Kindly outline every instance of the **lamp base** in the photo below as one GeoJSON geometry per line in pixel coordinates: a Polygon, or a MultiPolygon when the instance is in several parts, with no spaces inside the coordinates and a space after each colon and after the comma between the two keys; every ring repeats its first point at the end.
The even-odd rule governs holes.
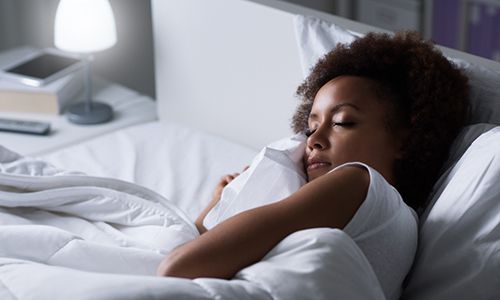
{"type": "Polygon", "coordinates": [[[107,104],[98,102],[91,102],[91,108],[89,111],[87,108],[87,103],[78,103],[69,107],[66,113],[67,118],[70,122],[78,124],[98,124],[107,122],[111,119],[113,115],[113,111],[111,107],[107,104]]]}

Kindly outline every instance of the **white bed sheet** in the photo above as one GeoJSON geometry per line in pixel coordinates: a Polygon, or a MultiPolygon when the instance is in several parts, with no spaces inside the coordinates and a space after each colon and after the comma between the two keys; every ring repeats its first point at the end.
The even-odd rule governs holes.
{"type": "Polygon", "coordinates": [[[156,191],[174,203],[188,214],[192,220],[196,219],[199,213],[211,198],[213,190],[220,177],[226,174],[241,171],[245,166],[250,164],[257,151],[248,147],[232,142],[216,136],[193,130],[178,124],[155,121],[130,127],[98,137],[89,141],[37,157],[61,169],[82,171],[88,175],[110,177],[136,183],[156,191]]]}

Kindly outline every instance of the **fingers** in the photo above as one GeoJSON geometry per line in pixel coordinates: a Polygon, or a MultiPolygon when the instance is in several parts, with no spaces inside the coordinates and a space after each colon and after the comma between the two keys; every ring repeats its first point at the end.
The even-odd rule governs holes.
{"type": "Polygon", "coordinates": [[[231,182],[234,178],[234,176],[232,175],[227,175],[223,177],[224,182],[227,183],[231,182]]]}
{"type": "Polygon", "coordinates": [[[229,183],[241,174],[239,173],[231,173],[233,174],[228,174],[222,177],[221,176],[220,183],[224,184],[228,184],[229,183]]]}
{"type": "Polygon", "coordinates": [[[228,184],[230,182],[237,176],[235,172],[234,174],[229,174],[222,177],[221,176],[220,182],[223,183],[228,184]]]}
{"type": "MultiPolygon", "coordinates": [[[[233,180],[241,174],[237,172],[236,173],[228,174],[220,178],[220,184],[226,185],[232,181],[233,180]]],[[[242,171],[242,172],[246,171],[249,167],[249,165],[246,165],[242,171]]]]}

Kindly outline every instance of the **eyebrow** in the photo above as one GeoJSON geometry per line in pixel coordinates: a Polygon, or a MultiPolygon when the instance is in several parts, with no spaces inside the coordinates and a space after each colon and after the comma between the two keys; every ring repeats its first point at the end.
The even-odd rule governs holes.
{"type": "MultiPolygon", "coordinates": [[[[345,102],[346,103],[341,103],[334,106],[330,111],[330,113],[332,113],[334,115],[340,111],[338,110],[340,110],[345,107],[351,107],[358,111],[360,110],[359,107],[354,104],[345,102]]],[[[312,113],[311,112],[308,119],[310,120],[313,119],[317,119],[318,116],[316,114],[312,113]]]]}

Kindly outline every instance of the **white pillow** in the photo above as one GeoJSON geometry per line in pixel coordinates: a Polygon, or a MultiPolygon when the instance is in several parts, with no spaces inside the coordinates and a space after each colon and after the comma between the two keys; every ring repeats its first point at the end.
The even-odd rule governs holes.
{"type": "Polygon", "coordinates": [[[221,200],[210,211],[205,218],[203,224],[208,229],[212,228],[219,223],[234,215],[243,211],[274,202],[285,198],[300,188],[306,181],[306,176],[304,171],[302,159],[305,148],[305,143],[306,137],[302,134],[297,134],[291,137],[280,140],[269,145],[262,149],[252,162],[247,170],[243,172],[225,187],[221,196],[221,200]]]}
{"type": "Polygon", "coordinates": [[[361,34],[355,33],[347,30],[338,25],[321,20],[317,18],[299,15],[295,15],[294,20],[295,34],[297,40],[302,69],[304,77],[308,76],[312,68],[319,59],[339,44],[347,44],[352,42],[357,37],[362,36],[361,34]]]}
{"type": "Polygon", "coordinates": [[[500,124],[500,74],[494,71],[478,65],[472,64],[463,60],[454,58],[449,58],[455,65],[462,69],[469,79],[471,106],[471,124],[480,123],[500,124]]]}
{"type": "MultiPolygon", "coordinates": [[[[433,200],[435,204],[423,215],[419,238],[419,247],[413,268],[408,279],[408,284],[403,293],[403,299],[500,299],[500,168],[500,125],[488,131],[477,138],[456,163],[449,168],[438,181],[441,185],[437,190],[433,200]]],[[[479,124],[465,129],[461,135],[465,140],[472,139],[481,129],[479,124]]]]}
{"type": "Polygon", "coordinates": [[[444,164],[440,173],[440,177],[434,185],[430,197],[430,203],[423,214],[420,218],[420,222],[423,222],[432,206],[437,199],[437,195],[439,195],[450,181],[451,177],[450,173],[461,158],[474,141],[480,136],[498,125],[493,124],[481,123],[480,124],[476,124],[465,126],[457,136],[450,148],[448,159],[444,164]]]}

